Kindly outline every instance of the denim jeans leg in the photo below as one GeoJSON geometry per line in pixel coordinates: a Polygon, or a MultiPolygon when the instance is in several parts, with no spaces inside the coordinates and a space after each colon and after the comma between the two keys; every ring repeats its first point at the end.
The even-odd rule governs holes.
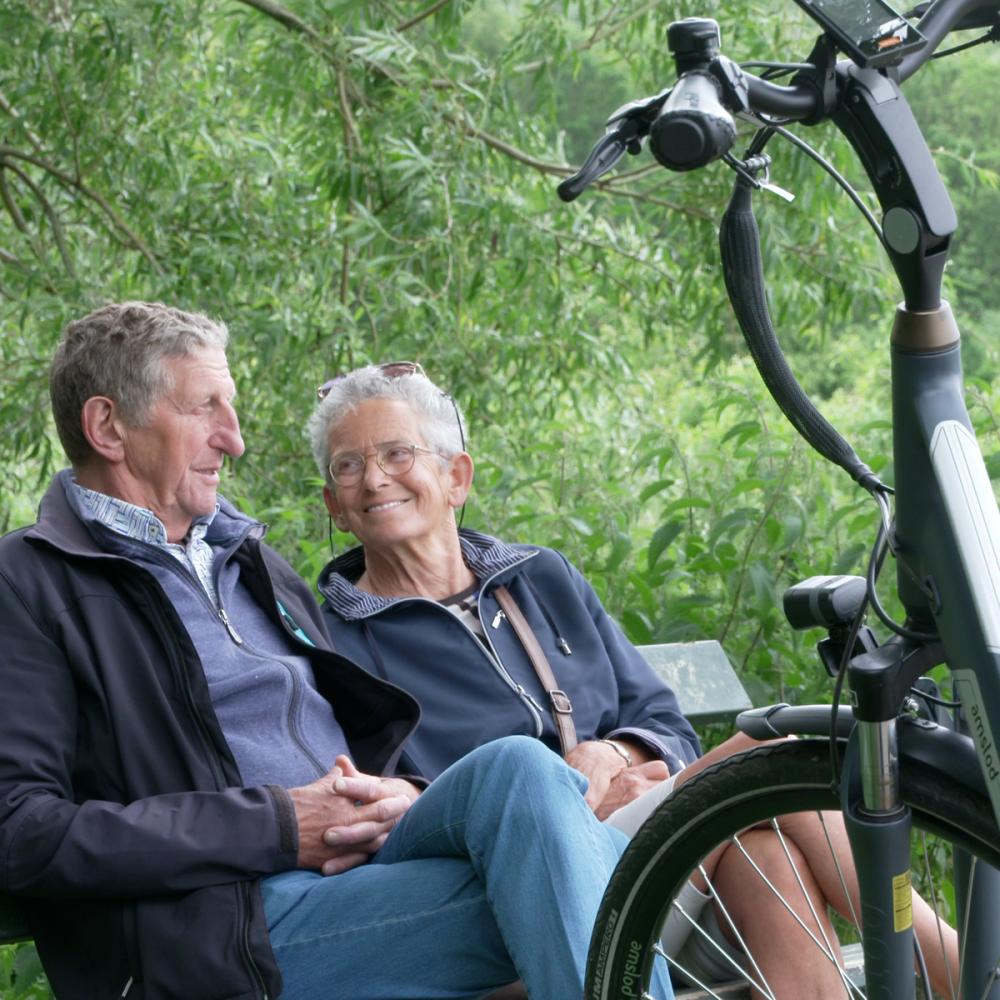
{"type": "Polygon", "coordinates": [[[291,871],[265,879],[262,885],[271,941],[285,984],[280,1000],[439,1000],[477,997],[517,978],[479,880],[469,862],[451,857],[366,866],[326,878],[312,872],[291,871]]]}
{"type": "MultiPolygon", "coordinates": [[[[452,766],[429,787],[402,820],[373,861],[376,865],[436,857],[468,858],[481,881],[509,953],[531,997],[540,1000],[580,1000],[592,926],[609,877],[628,839],[598,821],[583,799],[587,781],[539,741],[526,737],[510,737],[482,746],[452,766]]],[[[651,995],[659,1000],[673,997],[663,959],[658,959],[651,995]]]]}

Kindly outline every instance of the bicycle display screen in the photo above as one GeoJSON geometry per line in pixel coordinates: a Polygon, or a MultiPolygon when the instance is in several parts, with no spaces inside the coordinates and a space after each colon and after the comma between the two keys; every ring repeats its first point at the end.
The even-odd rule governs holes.
{"type": "Polygon", "coordinates": [[[920,48],[926,43],[925,37],[899,14],[881,0],[795,0],[798,4],[832,36],[840,49],[861,67],[874,67],[894,63],[905,54],[920,48]]]}

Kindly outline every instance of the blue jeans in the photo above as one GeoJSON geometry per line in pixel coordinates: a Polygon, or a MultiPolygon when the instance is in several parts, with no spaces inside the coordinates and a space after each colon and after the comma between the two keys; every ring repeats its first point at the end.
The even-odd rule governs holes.
{"type": "MultiPolygon", "coordinates": [[[[284,1000],[355,998],[361,1000],[427,1000],[474,997],[521,977],[532,1000],[581,1000],[588,945],[599,902],[626,838],[597,821],[582,797],[587,781],[541,743],[528,737],[510,737],[484,745],[449,768],[416,801],[369,864],[326,879],[301,869],[270,877],[262,885],[272,945],[285,981],[284,1000]]],[[[673,997],[661,959],[652,995],[663,1000],[673,997]]]]}

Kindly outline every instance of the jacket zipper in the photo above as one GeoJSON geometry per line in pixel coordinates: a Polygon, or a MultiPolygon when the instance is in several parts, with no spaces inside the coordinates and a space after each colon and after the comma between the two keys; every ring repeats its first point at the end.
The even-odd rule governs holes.
{"type": "MultiPolygon", "coordinates": [[[[171,605],[165,591],[150,571],[123,557],[113,557],[125,564],[152,598],[150,612],[163,635],[168,639],[165,645],[170,666],[180,685],[184,700],[218,791],[225,790],[226,782],[220,754],[215,750],[209,728],[196,708],[189,678],[171,641],[175,633],[172,622],[162,608],[171,605]]],[[[270,1000],[262,974],[253,956],[249,941],[249,883],[243,880],[240,884],[243,900],[241,949],[245,963],[258,987],[261,1000],[270,1000]]],[[[126,997],[134,984],[134,976],[130,976],[124,985],[120,998],[126,997]]],[[[246,540],[249,528],[230,551],[235,552],[246,540]]],[[[270,577],[264,565],[264,574],[270,583],[270,577]]],[[[231,635],[236,631],[227,625],[231,635]]],[[[209,599],[198,584],[204,598],[209,599]]]]}
{"type": "MultiPolygon", "coordinates": [[[[488,636],[484,636],[486,645],[465,623],[440,606],[437,602],[422,598],[406,598],[404,603],[426,603],[451,617],[468,635],[474,645],[506,684],[520,699],[527,709],[534,724],[536,738],[541,738],[544,732],[544,726],[542,720],[542,711],[530,694],[512,677],[503,664],[488,636]]],[[[390,609],[386,608],[365,617],[375,617],[379,614],[390,609]]],[[[400,601],[390,606],[394,608],[404,602],[400,601]]]]}
{"type": "MultiPolygon", "coordinates": [[[[462,628],[467,632],[473,643],[485,656],[487,660],[509,687],[520,699],[527,709],[534,723],[536,738],[541,738],[544,732],[543,711],[534,699],[521,684],[515,681],[503,664],[484,627],[484,636],[488,651],[481,640],[467,625],[436,602],[425,598],[416,597],[398,600],[387,606],[367,615],[362,615],[361,618],[373,618],[404,603],[423,603],[428,604],[448,615],[462,628]]],[[[483,581],[480,587],[480,594],[497,577],[526,561],[534,555],[534,552],[515,563],[493,573],[483,581]]],[[[506,617],[501,609],[491,622],[491,627],[495,629],[499,627],[501,620],[506,617]]]]}
{"type": "MultiPolygon", "coordinates": [[[[189,679],[186,671],[174,652],[173,645],[169,641],[165,644],[172,668],[181,685],[186,705],[202,744],[204,753],[214,777],[217,789],[224,790],[226,782],[219,753],[215,750],[208,726],[196,708],[189,679]]],[[[240,883],[243,905],[239,914],[242,925],[242,934],[240,940],[244,961],[259,989],[261,1000],[269,1000],[262,976],[249,946],[249,908],[248,903],[249,885],[245,882],[240,883]]],[[[151,606],[157,609],[157,616],[166,635],[172,638],[173,630],[169,620],[161,608],[169,602],[163,589],[147,571],[141,570],[152,579],[154,600],[151,606]]],[[[131,988],[131,982],[126,985],[126,991],[131,988]]]]}

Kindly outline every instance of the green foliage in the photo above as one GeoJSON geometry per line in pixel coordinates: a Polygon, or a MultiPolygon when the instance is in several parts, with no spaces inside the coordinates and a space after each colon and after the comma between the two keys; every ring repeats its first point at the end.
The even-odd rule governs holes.
{"type": "Polygon", "coordinates": [[[23,942],[12,945],[0,946],[0,996],[5,1000],[50,1000],[52,995],[44,975],[38,954],[32,942],[23,942]]]}
{"type": "MultiPolygon", "coordinates": [[[[715,232],[731,180],[724,168],[670,176],[644,155],[570,207],[554,199],[554,182],[600,132],[603,119],[620,101],[662,89],[670,73],[663,32],[666,22],[689,11],[628,0],[612,6],[547,0],[413,5],[302,0],[286,7],[249,0],[106,0],[75,11],[14,0],[0,11],[6,60],[0,73],[0,324],[0,415],[5,427],[0,527],[26,523],[42,486],[61,459],[47,416],[45,367],[62,323],[108,298],[158,298],[221,316],[228,321],[248,454],[230,468],[226,493],[271,525],[271,539],[310,578],[328,557],[327,524],[303,433],[316,385],[333,372],[373,359],[418,357],[467,409],[479,475],[466,523],[564,549],[585,570],[636,640],[708,636],[720,638],[759,698],[823,696],[807,645],[783,628],[777,596],[797,575],[860,566],[874,520],[851,487],[796,443],[751,373],[721,287],[715,232]]],[[[885,364],[871,331],[893,286],[865,228],[831,182],[791,147],[775,147],[772,175],[797,201],[758,198],[774,318],[798,374],[875,465],[887,465],[885,364]]],[[[947,172],[969,204],[990,190],[993,123],[973,110],[993,62],[956,61],[922,107],[947,172]],[[961,121],[962,143],[951,142],[951,120],[961,121]]],[[[971,306],[972,413],[987,433],[990,461],[1000,469],[994,410],[994,349],[981,333],[993,311],[986,252],[960,253],[953,294],[971,306]]],[[[700,11],[720,18],[727,51],[737,57],[802,56],[814,33],[796,12],[757,6],[723,11],[711,1],[700,11]]],[[[866,181],[835,131],[826,125],[808,137],[866,192],[866,181]]],[[[969,235],[970,248],[988,239],[986,227],[969,235]]]]}

